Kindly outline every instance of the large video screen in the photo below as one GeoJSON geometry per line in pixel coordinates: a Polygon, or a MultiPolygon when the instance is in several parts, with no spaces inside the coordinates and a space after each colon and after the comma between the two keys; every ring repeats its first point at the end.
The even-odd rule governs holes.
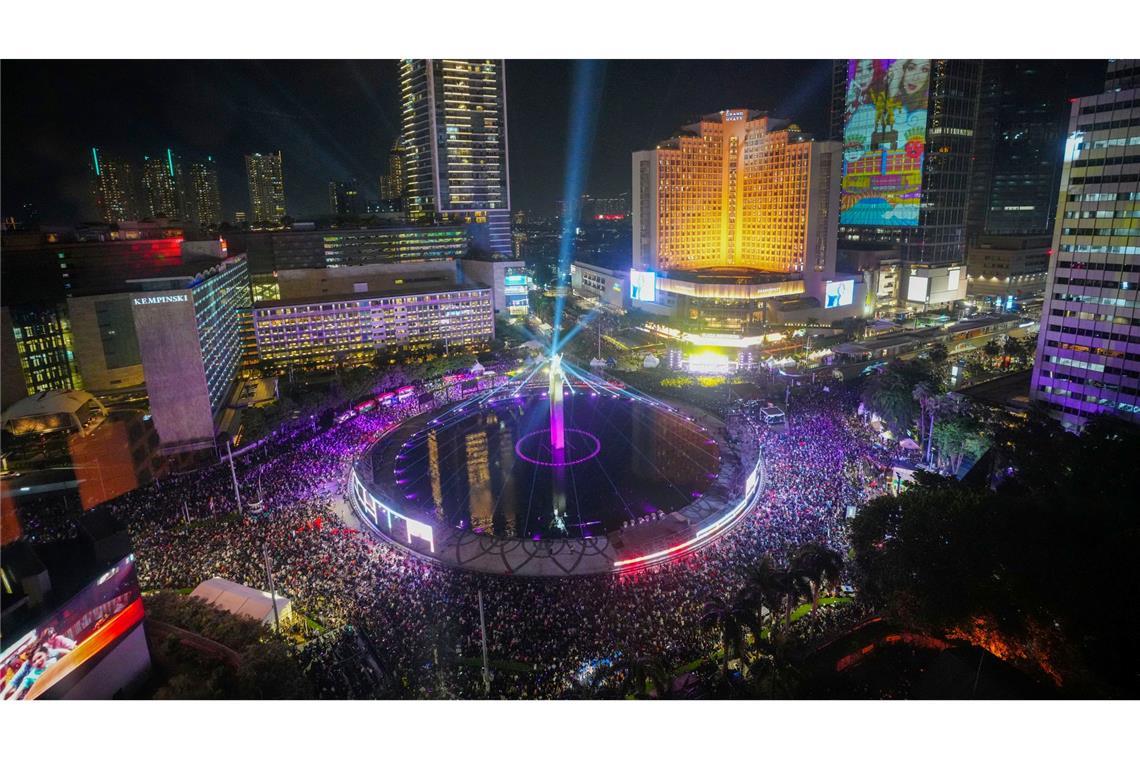
{"type": "Polygon", "coordinates": [[[143,608],[132,555],[122,560],[58,609],[44,622],[21,637],[0,655],[0,674],[3,700],[32,700],[48,694],[55,698],[68,690],[67,678],[85,665],[92,664],[115,643],[122,639],[143,620],[143,608]]]}
{"type": "Polygon", "coordinates": [[[656,273],[651,271],[641,271],[634,269],[630,269],[630,296],[632,300],[646,302],[654,302],[656,299],[656,273]]]}
{"type": "Polygon", "coordinates": [[[854,287],[854,280],[845,280],[843,281],[830,281],[826,283],[825,298],[825,308],[834,308],[844,306],[851,305],[853,301],[854,287]]]}
{"type": "Polygon", "coordinates": [[[921,196],[930,74],[930,59],[859,59],[848,61],[847,91],[845,96],[843,168],[840,223],[850,225],[887,226],[917,226],[921,196]]]}

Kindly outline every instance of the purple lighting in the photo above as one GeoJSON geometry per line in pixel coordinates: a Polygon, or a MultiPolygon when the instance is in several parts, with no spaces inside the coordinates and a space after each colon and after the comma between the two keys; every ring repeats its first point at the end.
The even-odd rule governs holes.
{"type": "MultiPolygon", "coordinates": [[[[601,451],[601,442],[595,435],[576,428],[567,428],[565,432],[572,440],[577,436],[582,436],[586,438],[591,449],[589,453],[573,459],[558,460],[553,451],[545,452],[552,456],[550,460],[542,460],[523,452],[524,444],[537,436],[548,437],[549,429],[534,431],[524,436],[517,441],[515,448],[516,455],[525,461],[535,465],[552,467],[561,466],[571,466],[588,460],[596,456],[601,451]]],[[[572,453],[574,447],[568,447],[572,453]]]]}

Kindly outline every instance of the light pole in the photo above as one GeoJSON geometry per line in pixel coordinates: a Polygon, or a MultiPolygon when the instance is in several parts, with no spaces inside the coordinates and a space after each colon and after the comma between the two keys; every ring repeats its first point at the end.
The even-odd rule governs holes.
{"type": "Polygon", "coordinates": [[[269,553],[268,544],[263,544],[263,556],[268,583],[270,588],[275,622],[275,627],[278,634],[280,633],[280,626],[279,615],[276,602],[277,601],[272,573],[272,564],[269,553]]]}
{"type": "Polygon", "coordinates": [[[240,516],[242,513],[242,509],[240,497],[240,493],[236,476],[236,470],[233,459],[230,438],[227,436],[226,444],[227,448],[227,456],[229,461],[237,506],[238,511],[240,516]]]}
{"type": "Polygon", "coordinates": [[[490,695],[490,691],[491,680],[488,663],[487,642],[487,635],[485,623],[483,600],[481,589],[477,591],[479,609],[480,623],[483,665],[482,670],[482,675],[486,697],[490,695]]]}

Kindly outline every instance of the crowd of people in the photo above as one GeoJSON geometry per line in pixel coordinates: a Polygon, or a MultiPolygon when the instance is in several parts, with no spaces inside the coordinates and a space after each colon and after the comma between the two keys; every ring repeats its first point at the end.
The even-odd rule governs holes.
{"type": "Polygon", "coordinates": [[[415,404],[361,414],[323,431],[303,421],[240,458],[235,465],[243,499],[260,503],[237,514],[229,464],[156,483],[117,499],[112,508],[130,528],[143,589],[190,588],[215,575],[263,589],[268,583],[263,553],[267,547],[276,591],[292,600],[294,608],[329,630],[305,646],[300,656],[322,696],[475,697],[484,693],[477,591],[482,591],[492,669],[491,696],[550,698],[566,695],[576,685],[576,674],[588,663],[621,657],[651,658],[675,667],[709,655],[719,642],[717,633],[700,627],[702,606],[711,593],[728,597],[743,586],[746,573],[764,553],[786,563],[797,547],[813,541],[846,554],[846,507],[860,503],[887,480],[867,471],[884,455],[873,435],[852,412],[853,398],[806,388],[797,398],[786,429],[768,428],[742,405],[727,415],[728,435],[758,443],[765,463],[760,504],[729,533],[705,549],[670,563],[616,575],[543,580],[472,574],[427,563],[345,523],[337,506],[344,496],[350,464],[385,430],[421,409],[415,404]]]}

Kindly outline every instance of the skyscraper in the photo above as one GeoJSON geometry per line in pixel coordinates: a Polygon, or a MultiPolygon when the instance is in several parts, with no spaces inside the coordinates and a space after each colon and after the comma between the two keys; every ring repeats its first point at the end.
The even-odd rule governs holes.
{"type": "Polygon", "coordinates": [[[108,223],[115,223],[126,220],[134,220],[140,217],[136,191],[136,175],[132,163],[120,157],[109,155],[101,149],[94,146],[91,150],[92,190],[96,205],[103,220],[108,223]]]}
{"type": "Polygon", "coordinates": [[[330,181],[329,188],[330,213],[335,216],[359,216],[363,211],[363,204],[360,196],[358,184],[354,178],[346,181],[330,181]]]}
{"type": "Polygon", "coordinates": [[[389,168],[387,173],[380,178],[380,201],[402,201],[405,186],[404,179],[404,149],[402,143],[402,138],[398,137],[389,152],[389,168]]]}
{"type": "Polygon", "coordinates": [[[1069,116],[1069,94],[1087,92],[1087,84],[1079,85],[1073,80],[1083,74],[1071,61],[989,60],[984,62],[968,220],[971,235],[1052,235],[1062,161],[1064,138],[1069,116]]]}
{"type": "Polygon", "coordinates": [[[966,214],[981,72],[980,61],[928,59],[862,59],[839,62],[834,70],[831,124],[834,138],[844,140],[839,241],[897,245],[901,257],[906,263],[951,264],[966,260],[966,214]]]}
{"type": "Polygon", "coordinates": [[[250,200],[250,220],[252,224],[263,226],[279,226],[283,217],[287,215],[283,180],[282,153],[278,152],[269,154],[246,154],[245,159],[250,200]]]}
{"type": "Polygon", "coordinates": [[[405,59],[400,64],[406,212],[411,220],[453,220],[470,224],[474,245],[503,256],[512,256],[508,147],[504,63],[500,60],[405,59]]]}
{"type": "Polygon", "coordinates": [[[222,214],[217,165],[211,155],[203,162],[197,162],[190,164],[186,179],[186,184],[184,196],[187,216],[190,221],[202,228],[217,226],[222,222],[222,214]]]}
{"type": "Polygon", "coordinates": [[[1079,427],[1094,415],[1107,413],[1140,423],[1140,264],[1140,258],[1140,92],[1133,80],[1132,87],[1116,89],[1137,73],[1138,61],[1111,61],[1104,93],[1075,99],[1071,106],[1056,221],[1030,396],[1054,412],[1067,427],[1079,427]]]}
{"type": "Polygon", "coordinates": [[[144,156],[143,181],[147,215],[153,218],[182,219],[182,213],[179,189],[180,180],[177,159],[169,147],[161,156],[144,156]]]}

